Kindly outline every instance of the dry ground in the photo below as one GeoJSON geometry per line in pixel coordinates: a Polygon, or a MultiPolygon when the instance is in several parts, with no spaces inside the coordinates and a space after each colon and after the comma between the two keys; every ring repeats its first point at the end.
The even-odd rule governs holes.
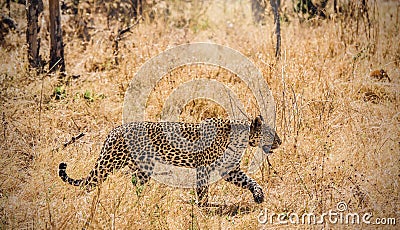
{"type": "MultiPolygon", "coordinates": [[[[0,163],[0,229],[41,229],[45,228],[74,229],[85,227],[96,229],[243,229],[278,228],[286,225],[259,224],[257,218],[262,210],[280,214],[321,213],[336,209],[337,203],[343,201],[349,206],[346,212],[373,213],[372,221],[379,217],[396,218],[398,228],[400,221],[400,103],[399,99],[400,65],[399,3],[395,1],[381,1],[370,9],[371,27],[366,26],[365,20],[354,18],[349,22],[339,18],[332,20],[313,19],[301,24],[295,15],[288,15],[289,21],[282,21],[282,58],[277,62],[274,57],[273,22],[271,14],[267,14],[266,25],[257,26],[250,22],[247,1],[234,2],[231,8],[220,2],[182,26],[177,23],[189,16],[177,14],[170,20],[144,21],[121,41],[120,65],[113,64],[112,43],[109,39],[111,32],[100,15],[93,16],[96,22],[90,31],[91,40],[86,42],[70,32],[65,39],[65,50],[68,76],[61,81],[58,74],[38,74],[27,69],[23,6],[11,5],[22,30],[8,35],[0,51],[1,58],[0,77],[1,88],[0,163]],[[134,75],[144,62],[169,47],[194,41],[208,41],[229,46],[241,52],[254,62],[262,72],[274,95],[277,113],[276,128],[284,143],[270,158],[272,168],[267,166],[253,176],[264,188],[265,202],[259,205],[254,203],[250,192],[221,181],[211,186],[210,195],[211,201],[227,205],[222,208],[201,208],[181,201],[195,198],[191,190],[177,189],[152,181],[143,188],[134,187],[128,174],[119,172],[109,178],[98,191],[89,193],[63,183],[57,175],[58,164],[63,161],[69,162],[68,174],[76,178],[85,177],[94,164],[107,133],[122,122],[122,109],[125,91],[134,75]],[[81,132],[86,133],[84,137],[61,151],[53,150],[81,132]],[[383,68],[391,79],[376,79],[370,76],[370,71],[383,68]]],[[[234,75],[220,69],[194,66],[178,69],[160,82],[149,101],[149,120],[157,120],[164,100],[179,84],[194,78],[206,77],[225,82],[242,99],[250,116],[258,115],[251,94],[234,75]]],[[[186,106],[180,118],[186,121],[197,121],[210,116],[227,116],[219,106],[205,100],[199,100],[186,106]]],[[[45,57],[49,48],[42,30],[42,53],[45,57]]],[[[326,223],[315,228],[346,228],[345,224],[335,225],[326,223]]],[[[294,228],[314,227],[311,225],[289,225],[294,228]]],[[[184,12],[198,14],[195,10],[180,9],[184,12]]],[[[346,227],[366,228],[365,224],[346,227]]]]}

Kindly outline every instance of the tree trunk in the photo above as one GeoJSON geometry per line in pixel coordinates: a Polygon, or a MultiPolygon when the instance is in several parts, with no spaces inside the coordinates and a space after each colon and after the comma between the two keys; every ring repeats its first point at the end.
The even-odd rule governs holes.
{"type": "Polygon", "coordinates": [[[274,22],[276,27],[275,31],[276,37],[276,51],[275,55],[277,59],[278,58],[280,57],[281,49],[281,43],[280,24],[280,16],[279,12],[280,4],[280,0],[270,0],[270,3],[272,8],[274,12],[274,22]]]}
{"type": "Polygon", "coordinates": [[[142,4],[142,0],[132,0],[133,11],[133,15],[134,19],[136,19],[140,17],[141,16],[142,16],[143,5],[142,4]]]}
{"type": "Polygon", "coordinates": [[[259,23],[264,20],[264,16],[266,5],[264,1],[265,0],[251,0],[251,5],[253,16],[253,18],[256,23],[259,23]]]}
{"type": "Polygon", "coordinates": [[[337,4],[337,0],[334,0],[333,5],[334,3],[334,13],[337,14],[338,12],[337,4]]]}
{"type": "Polygon", "coordinates": [[[38,34],[40,30],[40,27],[38,23],[38,19],[39,15],[43,10],[43,4],[42,0],[28,0],[26,8],[27,18],[27,25],[26,36],[28,47],[28,61],[31,68],[37,68],[41,67],[41,57],[39,53],[40,47],[40,38],[38,38],[38,34]]]}
{"type": "Polygon", "coordinates": [[[11,11],[10,0],[6,0],[6,7],[8,11],[8,16],[11,17],[11,11]]]}
{"type": "Polygon", "coordinates": [[[50,52],[50,61],[49,70],[50,72],[58,69],[62,72],[66,71],[65,70],[64,51],[64,47],[62,39],[62,31],[61,24],[60,9],[59,0],[49,0],[49,4],[50,26],[50,41],[51,45],[50,52]]]}

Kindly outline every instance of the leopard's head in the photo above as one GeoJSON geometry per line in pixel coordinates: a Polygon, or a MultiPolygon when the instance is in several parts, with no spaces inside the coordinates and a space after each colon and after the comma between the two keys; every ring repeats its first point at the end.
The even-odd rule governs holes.
{"type": "Polygon", "coordinates": [[[250,128],[249,143],[252,147],[260,146],[266,154],[271,153],[273,149],[277,149],[282,142],[280,138],[277,133],[264,125],[264,120],[260,114],[259,116],[252,120],[250,128]],[[272,141],[272,145],[270,144],[272,141]]]}

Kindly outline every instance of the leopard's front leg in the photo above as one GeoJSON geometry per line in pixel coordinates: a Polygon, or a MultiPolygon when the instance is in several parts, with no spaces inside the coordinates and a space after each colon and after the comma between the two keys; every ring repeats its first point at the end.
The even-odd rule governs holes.
{"type": "Polygon", "coordinates": [[[257,203],[262,203],[264,200],[264,194],[260,185],[254,180],[248,176],[242,171],[240,169],[236,169],[232,171],[228,173],[228,174],[224,179],[229,182],[234,184],[239,187],[246,189],[248,189],[252,192],[254,200],[257,203]]]}

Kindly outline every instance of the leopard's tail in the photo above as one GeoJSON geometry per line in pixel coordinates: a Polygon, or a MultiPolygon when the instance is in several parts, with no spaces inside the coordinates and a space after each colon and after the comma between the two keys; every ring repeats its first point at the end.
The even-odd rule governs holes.
{"type": "Polygon", "coordinates": [[[78,179],[74,179],[68,176],[66,172],[67,164],[63,162],[59,164],[59,177],[65,182],[69,183],[70,185],[77,186],[86,187],[86,189],[91,190],[98,185],[96,184],[98,183],[92,183],[95,181],[90,182],[89,179],[91,178],[93,179],[92,174],[94,174],[96,173],[92,170],[87,178],[78,179]]]}

